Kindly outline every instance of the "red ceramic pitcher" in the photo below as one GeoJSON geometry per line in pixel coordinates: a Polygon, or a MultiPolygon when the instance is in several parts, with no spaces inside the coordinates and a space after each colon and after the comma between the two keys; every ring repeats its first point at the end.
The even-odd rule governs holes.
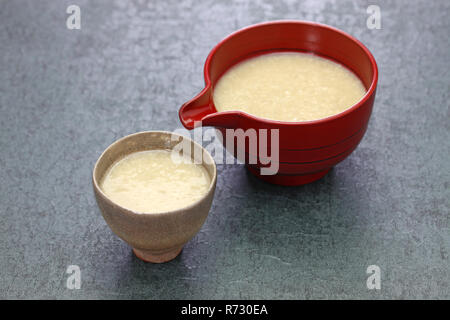
{"type": "MultiPolygon", "coordinates": [[[[179,111],[180,120],[186,129],[193,129],[196,122],[204,126],[214,126],[225,136],[226,129],[257,129],[279,129],[279,155],[278,172],[274,175],[261,175],[260,170],[264,165],[259,157],[257,163],[246,163],[249,171],[267,182],[284,185],[297,185],[309,183],[322,177],[335,165],[347,157],[358,145],[366,131],[374,102],[378,76],[377,64],[372,54],[361,42],[344,32],[329,26],[312,22],[296,21],[275,21],[249,26],[230,35],[215,46],[207,57],[204,68],[205,88],[194,98],[184,104],[179,111]],[[311,52],[342,64],[355,73],[361,80],[367,90],[363,98],[356,104],[339,114],[318,120],[298,122],[287,122],[264,119],[239,111],[217,112],[212,97],[214,87],[219,79],[229,68],[245,59],[261,54],[285,50],[292,51],[311,52]]],[[[243,151],[248,158],[250,150],[246,143],[243,151]]],[[[238,151],[236,144],[233,150],[227,149],[235,155],[238,151]]]]}

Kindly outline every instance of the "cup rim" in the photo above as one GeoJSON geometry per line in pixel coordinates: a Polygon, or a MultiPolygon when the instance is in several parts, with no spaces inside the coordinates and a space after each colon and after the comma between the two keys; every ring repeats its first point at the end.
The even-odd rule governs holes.
{"type": "Polygon", "coordinates": [[[141,131],[124,136],[116,140],[107,147],[100,155],[95,163],[92,173],[92,181],[95,191],[106,201],[111,205],[117,206],[124,212],[138,216],[164,216],[171,215],[191,209],[207,198],[215,188],[217,177],[217,169],[215,161],[209,152],[202,146],[190,138],[177,133],[161,130],[151,130],[147,131],[141,131]],[[110,199],[103,191],[99,185],[99,182],[96,178],[96,174],[99,164],[107,152],[109,150],[114,146],[129,138],[140,135],[149,134],[151,133],[156,133],[179,136],[187,140],[202,149],[202,158],[204,154],[206,154],[214,168],[209,188],[198,200],[186,206],[169,211],[155,212],[141,212],[132,210],[121,205],[110,199]]]}
{"type": "Polygon", "coordinates": [[[224,43],[229,41],[237,35],[259,27],[266,26],[284,24],[299,24],[322,28],[338,33],[343,36],[354,42],[362,49],[369,59],[373,73],[371,84],[362,98],[358,102],[341,112],[327,117],[313,120],[301,121],[285,121],[262,118],[243,111],[236,110],[224,111],[220,112],[216,110],[213,100],[211,104],[217,112],[215,113],[228,114],[238,114],[252,120],[272,125],[298,126],[302,126],[318,124],[323,124],[341,118],[354,111],[366,103],[366,101],[372,97],[376,89],[378,80],[378,69],[376,61],[369,49],[360,41],[351,35],[337,28],[324,24],[316,22],[304,20],[296,20],[288,19],[284,20],[276,20],[258,23],[247,26],[231,33],[216,44],[207,56],[204,66],[204,71],[205,87],[199,95],[210,90],[213,95],[212,82],[209,75],[210,74],[211,62],[213,57],[218,50],[224,43]]]}

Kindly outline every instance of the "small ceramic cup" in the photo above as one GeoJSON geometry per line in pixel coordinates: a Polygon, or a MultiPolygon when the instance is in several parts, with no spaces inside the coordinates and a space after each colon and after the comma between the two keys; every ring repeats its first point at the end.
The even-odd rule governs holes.
{"type": "Polygon", "coordinates": [[[204,148],[190,139],[174,133],[162,131],[149,131],[132,134],[116,141],[105,150],[96,162],[93,172],[93,188],[98,205],[105,220],[113,232],[131,246],[137,257],[145,261],[156,263],[166,262],[175,258],[181,251],[184,245],[198,232],[205,221],[212,203],[216,184],[216,166],[212,157],[204,148]],[[135,152],[158,149],[173,150],[176,145],[178,150],[181,142],[185,147],[181,150],[185,153],[190,149],[189,156],[202,164],[209,174],[211,181],[210,187],[201,199],[190,205],[173,211],[152,213],[138,213],[117,204],[110,200],[100,188],[100,183],[110,166],[127,155],[135,152]]]}

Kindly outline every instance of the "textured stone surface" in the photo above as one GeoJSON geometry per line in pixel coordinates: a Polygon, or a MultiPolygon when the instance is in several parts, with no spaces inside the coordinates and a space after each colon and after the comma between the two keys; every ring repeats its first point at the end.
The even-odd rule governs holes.
{"type": "Polygon", "coordinates": [[[449,1],[381,1],[382,30],[369,30],[366,25],[368,1],[188,1],[10,1],[0,2],[0,298],[196,298],[200,299],[217,298],[450,298],[450,161],[449,94],[450,84],[449,1]],[[112,234],[102,218],[95,202],[91,186],[91,171],[98,156],[115,139],[137,131],[159,129],[172,130],[180,127],[177,114],[179,106],[198,92],[203,86],[202,70],[204,61],[211,48],[227,34],[246,25],[273,19],[304,19],[327,23],[353,34],[365,43],[376,57],[380,71],[379,88],[372,118],[366,136],[356,151],[321,180],[306,186],[290,188],[268,185],[250,176],[241,165],[219,166],[217,191],[211,212],[203,228],[175,261],[161,265],[147,264],[138,260],[125,243],[112,234]],[[382,272],[382,289],[376,292],[366,289],[366,267],[372,264],[380,265],[382,272]],[[65,23],[67,5],[79,4],[82,11],[82,30],[67,30],[65,23]],[[66,267],[72,264],[79,265],[82,272],[81,290],[66,289],[66,267]]]}

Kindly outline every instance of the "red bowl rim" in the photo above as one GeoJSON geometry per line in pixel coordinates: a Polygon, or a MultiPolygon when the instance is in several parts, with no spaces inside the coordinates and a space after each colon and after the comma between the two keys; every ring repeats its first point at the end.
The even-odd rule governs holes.
{"type": "Polygon", "coordinates": [[[363,105],[374,93],[376,89],[378,78],[378,68],[374,57],[367,47],[360,41],[346,32],[331,26],[324,24],[310,21],[298,20],[275,20],[273,21],[263,22],[247,26],[236,31],[223,38],[211,51],[207,57],[204,66],[204,71],[205,87],[201,92],[206,92],[213,86],[209,74],[211,61],[216,52],[223,44],[239,34],[262,26],[281,24],[304,24],[316,27],[324,28],[340,34],[354,42],[363,50],[370,60],[373,73],[371,84],[364,96],[354,105],[337,114],[327,117],[319,119],[306,121],[292,122],[267,119],[255,116],[242,111],[226,111],[218,112],[213,102],[212,104],[217,113],[225,114],[234,113],[250,119],[268,124],[277,125],[299,126],[303,125],[322,124],[345,116],[363,105]]]}

